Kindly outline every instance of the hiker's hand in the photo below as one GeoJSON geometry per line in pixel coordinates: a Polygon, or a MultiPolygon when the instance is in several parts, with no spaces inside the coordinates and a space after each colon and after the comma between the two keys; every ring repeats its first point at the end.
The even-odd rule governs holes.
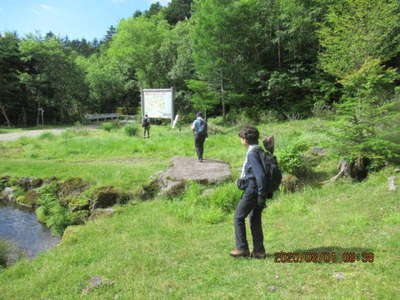
{"type": "Polygon", "coordinates": [[[261,208],[265,208],[266,206],[266,197],[263,195],[258,195],[257,200],[257,206],[261,208]]]}

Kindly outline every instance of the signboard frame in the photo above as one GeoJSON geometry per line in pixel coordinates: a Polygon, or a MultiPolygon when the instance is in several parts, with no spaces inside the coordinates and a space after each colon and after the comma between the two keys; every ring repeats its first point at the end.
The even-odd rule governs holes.
{"type": "MultiPolygon", "coordinates": [[[[170,88],[166,88],[148,89],[149,88],[143,89],[142,87],[141,92],[141,102],[142,118],[143,120],[145,113],[145,93],[148,92],[152,93],[157,92],[161,92],[159,93],[166,92],[170,92],[171,94],[171,124],[172,126],[175,116],[175,112],[174,101],[175,97],[174,88],[172,87],[170,88]]],[[[152,117],[150,116],[149,116],[150,118],[152,117]]]]}

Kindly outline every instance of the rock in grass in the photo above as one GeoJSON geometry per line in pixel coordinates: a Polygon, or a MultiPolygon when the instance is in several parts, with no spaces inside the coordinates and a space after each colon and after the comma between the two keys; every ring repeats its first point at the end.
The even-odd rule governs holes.
{"type": "Polygon", "coordinates": [[[338,280],[343,280],[345,277],[343,273],[339,272],[335,272],[333,275],[333,279],[334,278],[338,280]]]}
{"type": "Polygon", "coordinates": [[[272,293],[277,291],[278,288],[275,286],[269,286],[268,285],[267,290],[272,293]]]}
{"type": "Polygon", "coordinates": [[[126,203],[129,199],[130,195],[123,193],[112,186],[104,186],[96,189],[94,191],[90,196],[91,200],[91,204],[90,208],[92,211],[98,208],[107,208],[112,206],[116,204],[122,204],[126,203]]]}
{"type": "Polygon", "coordinates": [[[22,187],[25,192],[32,189],[42,186],[43,182],[44,182],[43,179],[39,178],[21,177],[16,182],[18,186],[22,187]]]}
{"type": "Polygon", "coordinates": [[[388,187],[389,191],[393,191],[393,192],[397,190],[397,187],[395,183],[396,179],[396,176],[392,176],[388,178],[388,187]]]}
{"type": "Polygon", "coordinates": [[[66,180],[62,182],[58,185],[58,196],[61,198],[65,198],[69,196],[79,196],[83,191],[87,189],[90,185],[78,177],[74,177],[66,180]]]}
{"type": "Polygon", "coordinates": [[[87,287],[82,290],[82,295],[88,295],[92,290],[102,286],[109,286],[114,284],[113,282],[107,279],[105,279],[99,276],[93,276],[95,277],[91,277],[88,281],[88,283],[87,287]]]}

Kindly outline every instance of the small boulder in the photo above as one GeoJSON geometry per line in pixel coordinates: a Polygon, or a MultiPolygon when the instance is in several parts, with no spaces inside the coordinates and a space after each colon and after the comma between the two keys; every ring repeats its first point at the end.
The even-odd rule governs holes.
{"type": "Polygon", "coordinates": [[[1,193],[0,198],[5,201],[14,202],[15,200],[15,191],[14,189],[10,187],[6,187],[1,193]]]}
{"type": "Polygon", "coordinates": [[[333,275],[333,279],[334,278],[338,280],[343,280],[345,277],[343,273],[339,272],[335,272],[333,275]]]}
{"type": "Polygon", "coordinates": [[[392,176],[388,178],[388,187],[389,191],[393,192],[397,190],[396,181],[396,176],[392,176]]]}
{"type": "Polygon", "coordinates": [[[17,185],[21,187],[25,192],[32,189],[40,187],[43,183],[43,179],[38,178],[22,177],[17,180],[17,185]]]}
{"type": "Polygon", "coordinates": [[[91,204],[90,208],[92,211],[98,208],[105,208],[110,207],[118,203],[118,204],[125,201],[120,201],[125,199],[125,195],[113,187],[111,186],[104,186],[98,188],[92,193],[91,198],[91,204]]]}
{"type": "Polygon", "coordinates": [[[65,198],[69,196],[79,196],[83,191],[87,189],[90,185],[78,177],[74,177],[66,180],[65,181],[60,183],[58,189],[58,196],[61,198],[65,198]]]}
{"type": "Polygon", "coordinates": [[[82,295],[88,295],[92,290],[102,286],[109,286],[114,284],[113,282],[107,279],[105,279],[99,276],[93,276],[95,277],[91,277],[88,281],[87,287],[82,290],[82,295]]]}

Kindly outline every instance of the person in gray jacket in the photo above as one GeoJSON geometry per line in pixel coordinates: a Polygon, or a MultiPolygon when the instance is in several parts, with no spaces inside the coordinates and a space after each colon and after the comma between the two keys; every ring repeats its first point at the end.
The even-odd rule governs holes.
{"type": "Polygon", "coordinates": [[[196,115],[196,121],[195,119],[192,125],[192,129],[194,133],[195,141],[195,148],[199,162],[203,162],[204,143],[206,139],[208,136],[207,123],[203,118],[203,114],[199,111],[196,115]]]}
{"type": "Polygon", "coordinates": [[[259,134],[257,128],[250,126],[246,126],[240,130],[239,135],[242,144],[248,149],[245,160],[243,164],[241,176],[238,180],[238,187],[244,191],[235,211],[234,222],[236,248],[229,253],[234,257],[245,257],[250,256],[261,259],[266,257],[265,249],[263,244],[262,217],[262,212],[265,207],[265,201],[267,197],[266,184],[266,179],[261,160],[258,153],[261,149],[258,144],[259,134]],[[245,219],[250,213],[250,225],[253,241],[253,251],[250,255],[249,247],[246,237],[245,219]]]}

